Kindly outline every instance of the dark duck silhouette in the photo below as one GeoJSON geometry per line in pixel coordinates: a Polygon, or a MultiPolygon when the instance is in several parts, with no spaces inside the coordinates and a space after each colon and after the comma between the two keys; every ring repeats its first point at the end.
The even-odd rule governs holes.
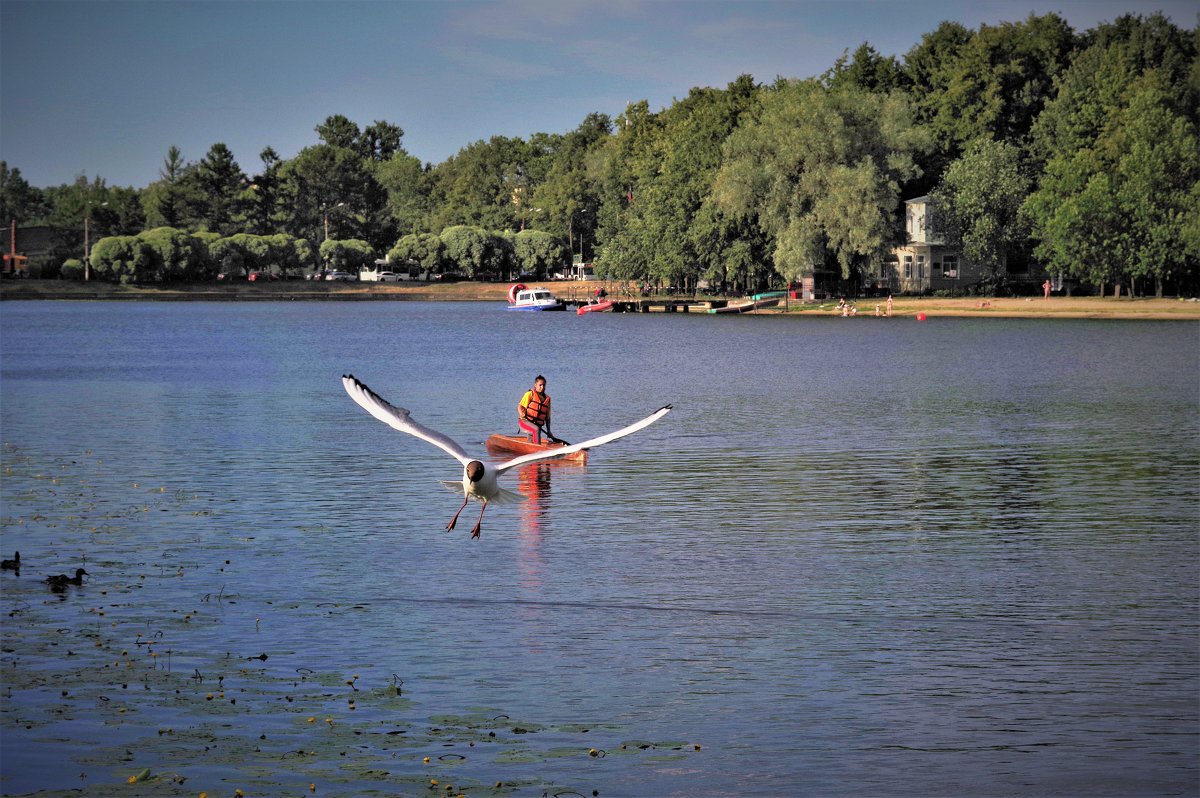
{"type": "Polygon", "coordinates": [[[83,584],[83,576],[89,574],[84,568],[77,568],[74,577],[69,577],[64,574],[54,575],[47,577],[46,582],[53,590],[63,590],[69,585],[74,585],[78,586],[83,584]]]}
{"type": "Polygon", "coordinates": [[[18,550],[14,555],[14,558],[10,560],[7,559],[0,561],[0,570],[12,570],[20,572],[20,555],[18,550]]]}

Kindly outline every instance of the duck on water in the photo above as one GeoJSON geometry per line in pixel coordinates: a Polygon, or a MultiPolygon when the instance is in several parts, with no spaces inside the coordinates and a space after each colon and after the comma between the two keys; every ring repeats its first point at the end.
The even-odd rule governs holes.
{"type": "Polygon", "coordinates": [[[85,569],[81,568],[77,568],[74,577],[69,577],[64,574],[54,575],[47,577],[45,581],[52,590],[63,590],[69,585],[74,585],[78,586],[83,584],[83,576],[89,575],[85,569]]]}

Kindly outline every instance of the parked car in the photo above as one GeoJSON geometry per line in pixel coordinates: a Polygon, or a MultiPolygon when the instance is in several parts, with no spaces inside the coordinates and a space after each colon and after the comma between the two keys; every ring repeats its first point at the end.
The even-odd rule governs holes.
{"type": "Polygon", "coordinates": [[[355,280],[355,276],[347,272],[341,271],[334,271],[327,273],[325,279],[328,281],[351,281],[355,280]]]}
{"type": "Polygon", "coordinates": [[[401,280],[401,276],[397,273],[389,271],[378,272],[377,282],[398,282],[401,280]]]}
{"type": "Polygon", "coordinates": [[[261,282],[277,280],[280,279],[278,275],[274,273],[266,271],[252,271],[248,276],[248,280],[254,282],[261,282]]]}

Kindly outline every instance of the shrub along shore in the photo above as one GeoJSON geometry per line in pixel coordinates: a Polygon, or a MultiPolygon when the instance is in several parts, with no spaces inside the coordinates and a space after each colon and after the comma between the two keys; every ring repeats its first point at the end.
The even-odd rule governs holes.
{"type": "MultiPolygon", "coordinates": [[[[141,287],[95,282],[84,283],[42,280],[12,280],[0,282],[0,299],[167,301],[351,301],[394,300],[425,301],[506,301],[510,283],[392,283],[276,282],[259,284],[246,282],[141,287]]],[[[895,296],[894,317],[938,316],[1022,318],[1087,318],[1200,320],[1200,300],[1179,298],[1124,298],[1100,297],[1003,298],[969,297],[955,298],[895,296]]],[[[594,294],[595,288],[604,287],[614,298],[622,297],[621,284],[597,282],[543,283],[562,299],[582,300],[594,294]]],[[[786,305],[754,311],[756,315],[800,314],[838,316],[834,301],[804,302],[789,300],[786,305]]],[[[857,318],[874,318],[876,305],[885,310],[885,299],[857,298],[857,318]]]]}

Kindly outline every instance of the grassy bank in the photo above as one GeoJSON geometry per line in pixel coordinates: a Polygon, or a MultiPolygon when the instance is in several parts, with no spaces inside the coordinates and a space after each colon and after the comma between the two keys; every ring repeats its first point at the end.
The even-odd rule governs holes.
{"type": "MultiPolygon", "coordinates": [[[[505,301],[510,283],[335,283],[329,282],[217,283],[160,287],[142,287],[58,281],[25,280],[0,282],[0,299],[55,299],[151,301],[325,301],[330,300],[505,301]]],[[[1035,318],[1200,319],[1200,302],[1175,298],[1053,297],[1048,300],[1037,298],[958,298],[898,297],[894,299],[893,316],[912,317],[922,312],[931,317],[1035,318]]],[[[620,294],[614,283],[590,282],[544,283],[563,299],[582,299],[591,295],[601,285],[614,295],[620,294]]],[[[789,300],[786,306],[762,310],[757,314],[837,315],[834,301],[802,303],[789,300]]],[[[885,310],[883,300],[858,299],[858,317],[874,317],[876,303],[885,310]]]]}

